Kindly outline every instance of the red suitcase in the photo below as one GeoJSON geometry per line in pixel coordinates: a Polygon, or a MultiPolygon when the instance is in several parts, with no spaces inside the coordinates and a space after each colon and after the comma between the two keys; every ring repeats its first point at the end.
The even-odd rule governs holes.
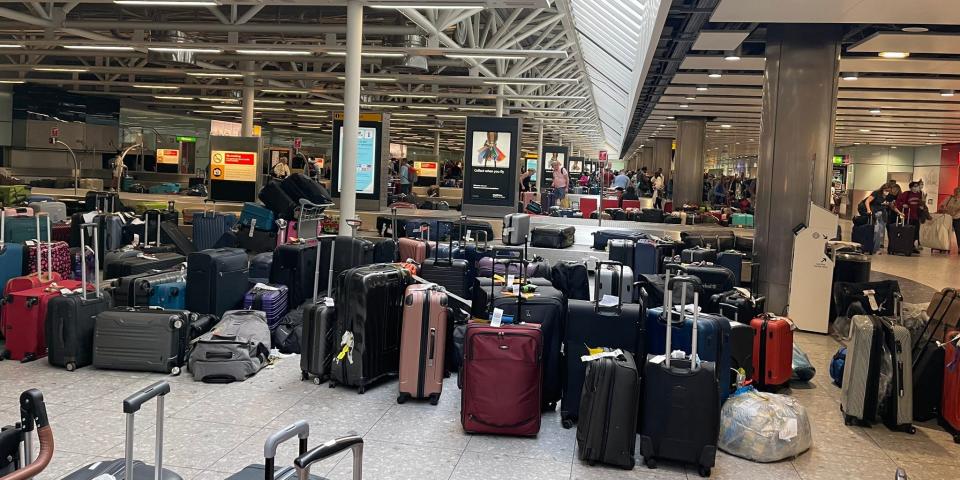
{"type": "Polygon", "coordinates": [[[445,370],[445,352],[448,318],[447,293],[435,284],[415,284],[407,287],[404,299],[399,371],[399,395],[396,402],[402,403],[411,398],[429,398],[431,404],[436,405],[440,398],[445,370]]]}
{"type": "Polygon", "coordinates": [[[60,295],[62,288],[74,289],[79,288],[80,282],[68,280],[44,286],[22,290],[9,294],[2,306],[4,322],[4,334],[6,339],[5,350],[3,354],[5,358],[21,361],[30,361],[46,356],[47,348],[45,334],[45,324],[47,304],[50,298],[60,295]]]}
{"type": "Polygon", "coordinates": [[[940,424],[952,434],[955,443],[960,443],[960,331],[950,331],[947,337],[949,341],[945,344],[943,385],[940,424]]]}
{"type": "Polygon", "coordinates": [[[792,322],[786,317],[782,317],[771,314],[763,314],[751,321],[751,325],[755,331],[753,351],[753,373],[752,377],[755,385],[759,388],[780,386],[789,382],[792,372],[793,339],[792,322]]]}
{"type": "Polygon", "coordinates": [[[472,323],[467,326],[464,344],[464,361],[460,376],[462,387],[461,410],[461,422],[465,432],[523,436],[536,436],[540,428],[543,342],[539,325],[525,324],[494,327],[486,324],[472,323]]]}

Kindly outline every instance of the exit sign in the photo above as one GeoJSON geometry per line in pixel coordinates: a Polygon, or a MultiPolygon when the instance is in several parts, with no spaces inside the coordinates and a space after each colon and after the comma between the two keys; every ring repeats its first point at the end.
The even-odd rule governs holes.
{"type": "Polygon", "coordinates": [[[598,158],[601,163],[606,162],[608,159],[608,152],[604,150],[600,150],[598,154],[598,158]]]}
{"type": "Polygon", "coordinates": [[[175,138],[178,143],[196,143],[197,140],[195,136],[176,136],[175,138]]]}

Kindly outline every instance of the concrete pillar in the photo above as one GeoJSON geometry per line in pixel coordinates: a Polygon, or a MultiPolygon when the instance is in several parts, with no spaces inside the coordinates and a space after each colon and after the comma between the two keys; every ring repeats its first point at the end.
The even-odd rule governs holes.
{"type": "Polygon", "coordinates": [[[340,231],[347,233],[351,231],[346,222],[356,217],[356,160],[358,144],[360,99],[361,60],[363,17],[363,3],[359,0],[350,0],[347,4],[347,44],[345,66],[344,108],[342,162],[339,167],[342,181],[340,185],[340,231]]]}
{"type": "Polygon", "coordinates": [[[660,137],[653,140],[652,164],[655,168],[662,168],[664,176],[664,185],[666,186],[670,178],[672,178],[671,165],[673,153],[673,139],[660,137]]]}
{"type": "Polygon", "coordinates": [[[766,57],[764,77],[759,156],[757,197],[753,200],[756,210],[754,256],[760,263],[759,282],[760,292],[767,297],[767,311],[781,313],[788,303],[794,239],[793,228],[807,221],[810,202],[824,207],[828,205],[830,180],[832,172],[833,139],[838,83],[840,46],[843,31],[839,25],[770,24],[767,31],[766,57]]]}
{"type": "Polygon", "coordinates": [[[676,207],[685,204],[700,204],[702,200],[706,122],[704,118],[677,118],[677,148],[676,152],[673,191],[673,202],[676,207]]]}
{"type": "MultiPolygon", "coordinates": [[[[242,109],[241,132],[241,136],[248,137],[253,136],[254,126],[254,101],[255,96],[254,79],[252,75],[244,76],[242,92],[242,109]]],[[[246,62],[244,69],[249,72],[253,69],[253,62],[246,62]]]]}
{"type": "Polygon", "coordinates": [[[651,174],[656,171],[657,165],[654,160],[654,147],[645,145],[639,149],[639,153],[637,156],[636,169],[638,170],[642,167],[646,166],[651,174]]]}
{"type": "Polygon", "coordinates": [[[501,84],[502,85],[498,85],[497,91],[496,104],[496,117],[504,117],[504,102],[505,86],[501,84]]]}
{"type": "Polygon", "coordinates": [[[440,130],[435,131],[434,140],[433,154],[435,159],[439,160],[440,154],[440,130]]]}

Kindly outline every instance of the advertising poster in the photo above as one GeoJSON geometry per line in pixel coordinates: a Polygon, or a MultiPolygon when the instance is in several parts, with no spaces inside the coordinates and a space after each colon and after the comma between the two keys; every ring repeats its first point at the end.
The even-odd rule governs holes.
{"type": "Polygon", "coordinates": [[[568,169],[571,174],[580,174],[584,171],[583,160],[581,159],[571,158],[568,169]]]}
{"type": "Polygon", "coordinates": [[[177,149],[157,149],[156,154],[156,160],[158,164],[171,165],[179,165],[180,157],[180,151],[177,149]]]}
{"type": "Polygon", "coordinates": [[[222,150],[214,150],[211,152],[210,175],[211,179],[219,180],[234,181],[256,182],[257,178],[256,166],[257,152],[228,151],[222,150]]]}
{"type": "Polygon", "coordinates": [[[536,184],[538,177],[537,169],[539,161],[538,158],[527,158],[525,161],[525,169],[520,173],[524,173],[527,171],[533,171],[533,173],[530,177],[530,181],[532,184],[536,184]]]}
{"type": "Polygon", "coordinates": [[[541,166],[543,174],[540,188],[551,188],[553,181],[553,165],[557,162],[561,165],[567,168],[569,174],[570,170],[567,161],[568,151],[568,147],[558,146],[549,146],[545,145],[542,150],[541,161],[541,166]]]}
{"type": "Polygon", "coordinates": [[[511,133],[507,132],[483,131],[473,132],[473,145],[475,150],[472,162],[472,166],[486,168],[495,168],[502,169],[509,168],[511,156],[511,133]]]}
{"type": "Polygon", "coordinates": [[[510,206],[514,208],[519,189],[518,178],[519,171],[522,166],[519,157],[519,119],[513,118],[481,117],[468,117],[465,142],[464,203],[469,204],[500,207],[510,206]]]}
{"type": "MultiPolygon", "coordinates": [[[[364,127],[360,126],[358,132],[358,140],[356,164],[356,193],[361,194],[373,195],[375,191],[377,144],[377,129],[373,127],[364,127]]],[[[338,193],[342,191],[342,171],[338,169],[338,193]]],[[[338,161],[342,164],[343,156],[343,152],[340,148],[338,157],[338,161]]],[[[343,128],[341,125],[339,134],[341,146],[343,139],[343,128]]]]}

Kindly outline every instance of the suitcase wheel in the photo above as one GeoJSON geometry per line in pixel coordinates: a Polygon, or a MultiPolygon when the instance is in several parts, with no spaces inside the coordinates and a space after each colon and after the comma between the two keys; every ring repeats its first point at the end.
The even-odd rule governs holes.
{"type": "Polygon", "coordinates": [[[699,467],[698,472],[700,476],[705,478],[710,477],[711,473],[711,468],[709,467],[701,467],[703,466],[699,467]]]}
{"type": "Polygon", "coordinates": [[[437,405],[439,401],[440,395],[438,394],[432,394],[429,400],[431,405],[437,405]]]}
{"type": "Polygon", "coordinates": [[[65,366],[66,370],[71,372],[75,371],[76,367],[76,366],[75,362],[67,362],[65,366]]]}
{"type": "Polygon", "coordinates": [[[960,433],[956,434],[954,434],[953,439],[955,443],[960,444],[960,433]]]}
{"type": "Polygon", "coordinates": [[[645,457],[644,460],[644,464],[650,469],[656,469],[657,467],[657,462],[655,458],[651,457],[645,457]]]}
{"type": "Polygon", "coordinates": [[[412,397],[407,393],[400,393],[397,398],[397,402],[398,404],[402,404],[409,400],[412,397]]]}
{"type": "Polygon", "coordinates": [[[561,424],[562,422],[562,427],[565,429],[569,429],[573,427],[574,423],[572,419],[570,418],[563,418],[561,424]]]}
{"type": "Polygon", "coordinates": [[[362,395],[363,394],[365,393],[366,389],[364,385],[360,385],[357,389],[357,393],[362,395]]]}
{"type": "Polygon", "coordinates": [[[170,374],[174,376],[179,376],[181,372],[181,368],[177,366],[171,367],[170,374]]]}

